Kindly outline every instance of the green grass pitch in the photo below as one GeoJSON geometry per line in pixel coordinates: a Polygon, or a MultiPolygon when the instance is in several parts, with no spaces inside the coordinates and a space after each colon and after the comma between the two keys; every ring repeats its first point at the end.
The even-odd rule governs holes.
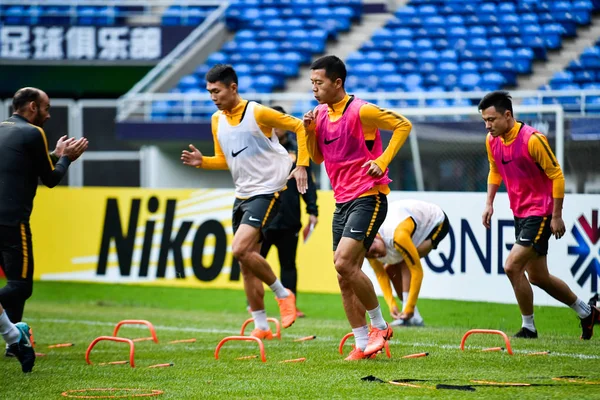
{"type": "MultiPolygon", "coordinates": [[[[591,341],[581,341],[577,316],[569,308],[535,307],[536,323],[541,337],[537,340],[511,340],[515,355],[497,352],[480,352],[482,348],[503,346],[502,338],[494,335],[475,335],[468,339],[466,352],[458,350],[462,335],[471,328],[501,329],[510,335],[520,329],[519,309],[513,305],[423,299],[418,302],[427,326],[422,328],[397,328],[390,344],[392,359],[380,355],[374,360],[346,362],[338,352],[339,341],[350,329],[344,316],[339,295],[300,293],[297,306],[308,316],[282,332],[282,340],[265,341],[267,363],[262,363],[258,358],[241,360],[235,358],[258,354],[258,346],[249,342],[229,342],[221,349],[219,361],[214,358],[215,345],[225,336],[238,335],[241,324],[249,317],[243,292],[231,290],[178,288],[45,282],[35,282],[33,296],[26,305],[25,319],[33,328],[37,351],[46,355],[37,359],[33,374],[22,374],[15,359],[0,359],[1,399],[59,399],[63,391],[90,388],[126,388],[164,391],[158,399],[220,398],[278,399],[285,398],[330,399],[370,398],[531,399],[600,398],[600,329],[591,341]],[[129,359],[127,344],[100,342],[90,356],[95,365],[87,365],[84,358],[86,348],[95,337],[112,334],[115,324],[122,319],[145,319],[154,324],[160,343],[136,342],[135,368],[125,365],[98,365],[98,363],[129,359]],[[414,388],[360,380],[369,374],[386,381],[408,379],[414,388]],[[534,384],[526,387],[498,387],[475,384],[472,380],[534,384]],[[471,385],[475,391],[436,389],[437,384],[456,385],[471,385]],[[403,360],[400,356],[429,351],[429,357],[403,360]],[[278,361],[306,357],[306,362],[283,364],[278,361]],[[72,347],[49,349],[49,344],[74,343],[72,347]],[[559,381],[551,379],[559,376],[579,376],[585,378],[559,381]],[[194,343],[167,344],[169,341],[196,338],[194,343]],[[297,342],[293,339],[316,334],[316,340],[297,342]],[[149,369],[148,365],[173,363],[173,367],[149,369]],[[551,351],[549,355],[529,356],[528,352],[551,351]]],[[[120,336],[132,338],[149,336],[143,326],[125,326],[119,332],[120,336]]],[[[267,290],[267,312],[269,317],[278,317],[277,305],[267,290]]],[[[87,395],[128,395],[126,391],[83,393],[87,395]]]]}

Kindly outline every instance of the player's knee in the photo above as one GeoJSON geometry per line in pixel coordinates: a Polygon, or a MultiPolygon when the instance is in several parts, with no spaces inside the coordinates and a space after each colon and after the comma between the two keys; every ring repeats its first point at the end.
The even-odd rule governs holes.
{"type": "Polygon", "coordinates": [[[519,265],[514,263],[509,259],[508,259],[504,267],[505,272],[506,274],[509,278],[517,276],[522,273],[522,269],[519,265]]]}
{"type": "Polygon", "coordinates": [[[232,247],[232,253],[235,258],[241,263],[245,262],[249,256],[250,252],[250,248],[249,247],[242,244],[234,244],[232,247]]]}
{"type": "Polygon", "coordinates": [[[335,268],[339,275],[340,275],[344,277],[349,276],[353,271],[354,267],[352,261],[350,260],[346,257],[342,256],[337,256],[339,257],[335,257],[334,262],[335,268]]]}

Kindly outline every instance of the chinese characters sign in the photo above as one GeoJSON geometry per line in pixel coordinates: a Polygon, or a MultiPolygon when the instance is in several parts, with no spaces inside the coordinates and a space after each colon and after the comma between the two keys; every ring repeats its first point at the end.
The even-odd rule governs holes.
{"type": "Polygon", "coordinates": [[[97,60],[116,61],[139,60],[158,60],[169,52],[192,31],[189,27],[162,27],[154,26],[132,27],[125,26],[109,27],[81,26],[0,26],[0,59],[25,60],[97,60]]]}

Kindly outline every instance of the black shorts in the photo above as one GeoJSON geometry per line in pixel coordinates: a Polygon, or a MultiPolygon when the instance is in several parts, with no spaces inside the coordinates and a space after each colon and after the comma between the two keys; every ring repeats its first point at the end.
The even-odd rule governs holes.
{"type": "Polygon", "coordinates": [[[547,255],[548,251],[548,242],[551,235],[550,223],[552,216],[548,215],[549,216],[541,217],[535,216],[522,218],[516,217],[514,218],[515,224],[515,236],[517,244],[527,247],[532,246],[537,253],[541,255],[547,255]]]}
{"type": "Polygon", "coordinates": [[[449,220],[446,214],[444,212],[444,220],[434,228],[425,240],[431,239],[432,243],[433,249],[437,249],[439,244],[447,235],[449,231],[449,220]]]}
{"type": "Polygon", "coordinates": [[[30,227],[28,223],[22,223],[18,226],[0,226],[0,263],[8,281],[26,281],[31,282],[33,279],[33,270],[34,266],[31,233],[30,227]]]}
{"type": "Polygon", "coordinates": [[[232,220],[232,225],[234,234],[236,233],[241,223],[261,229],[264,229],[273,219],[277,214],[279,207],[279,192],[273,194],[253,196],[247,199],[242,199],[236,198],[234,202],[232,220]]]}
{"type": "Polygon", "coordinates": [[[363,242],[365,249],[369,249],[381,225],[384,221],[387,214],[387,198],[385,194],[380,193],[376,195],[361,197],[345,203],[336,203],[336,209],[333,216],[332,228],[333,232],[333,250],[335,251],[342,237],[347,237],[363,242]]]}

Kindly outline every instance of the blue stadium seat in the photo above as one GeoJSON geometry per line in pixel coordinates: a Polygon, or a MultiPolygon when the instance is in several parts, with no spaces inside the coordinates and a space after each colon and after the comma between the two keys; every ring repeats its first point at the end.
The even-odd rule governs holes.
{"type": "Polygon", "coordinates": [[[390,91],[395,91],[404,90],[405,86],[404,85],[404,78],[402,75],[398,74],[390,74],[386,76],[385,81],[385,86],[390,88],[392,90],[390,91]]]}
{"type": "Polygon", "coordinates": [[[485,83],[491,85],[495,87],[496,88],[491,90],[493,90],[501,88],[506,82],[506,81],[505,77],[501,74],[496,72],[489,72],[482,75],[482,78],[485,83]]]}
{"type": "Polygon", "coordinates": [[[459,77],[459,87],[463,90],[468,91],[472,91],[479,84],[481,80],[481,76],[479,74],[475,73],[469,73],[465,74],[461,74],[459,77]]]}
{"type": "Polygon", "coordinates": [[[499,4],[497,9],[499,13],[499,14],[510,13],[514,13],[516,12],[516,8],[514,4],[514,3],[507,2],[503,2],[499,4]]]}
{"type": "Polygon", "coordinates": [[[228,56],[225,53],[221,52],[215,52],[210,55],[207,59],[207,64],[213,65],[223,63],[227,63],[228,56]]]}
{"type": "Polygon", "coordinates": [[[550,80],[550,86],[554,89],[561,87],[566,84],[570,84],[574,82],[574,77],[572,73],[568,71],[558,71],[560,72],[556,72],[550,80]]]}
{"type": "Polygon", "coordinates": [[[422,75],[426,75],[435,72],[437,68],[436,64],[432,62],[424,62],[419,65],[419,71],[422,75]]]}
{"type": "Polygon", "coordinates": [[[372,40],[376,41],[377,40],[391,40],[395,38],[394,31],[388,28],[383,27],[385,28],[380,28],[375,31],[372,36],[372,40]]]}
{"type": "Polygon", "coordinates": [[[413,32],[411,29],[407,28],[397,28],[393,30],[393,36],[398,39],[412,39],[413,37],[413,32]]]}
{"type": "Polygon", "coordinates": [[[423,80],[422,76],[419,74],[412,73],[405,76],[405,84],[407,89],[411,91],[414,91],[421,87],[423,80]]]}
{"type": "Polygon", "coordinates": [[[488,40],[482,37],[474,37],[474,38],[467,40],[467,43],[466,48],[472,50],[484,49],[488,48],[489,45],[488,40]]]}
{"type": "Polygon", "coordinates": [[[598,47],[587,47],[582,53],[580,57],[582,66],[587,69],[596,70],[600,69],[600,51],[598,47]]]}
{"type": "Polygon", "coordinates": [[[416,71],[416,67],[414,63],[412,62],[404,62],[399,65],[397,69],[399,73],[403,74],[407,74],[412,73],[416,71]]]}
{"type": "Polygon", "coordinates": [[[463,26],[464,24],[464,20],[462,16],[458,15],[448,15],[446,19],[447,26],[463,26]]]}
{"type": "Polygon", "coordinates": [[[436,62],[440,59],[440,55],[438,51],[434,50],[429,50],[422,52],[420,55],[421,60],[425,62],[436,62]]]}
{"type": "Polygon", "coordinates": [[[496,59],[501,60],[505,60],[512,61],[515,57],[515,53],[512,49],[506,48],[497,50],[495,55],[496,59]]]}
{"type": "Polygon", "coordinates": [[[445,50],[441,52],[440,53],[440,60],[443,61],[455,61],[458,59],[458,55],[456,51],[454,50],[445,50]]]}
{"type": "Polygon", "coordinates": [[[547,54],[545,46],[545,42],[538,36],[524,36],[522,39],[524,47],[527,47],[532,49],[537,59],[546,60],[547,58],[547,54]]]}
{"type": "Polygon", "coordinates": [[[581,84],[590,83],[594,83],[596,80],[596,75],[588,71],[579,71],[574,73],[574,75],[573,79],[575,83],[581,84]]]}
{"type": "Polygon", "coordinates": [[[415,48],[420,50],[431,49],[433,48],[433,43],[431,40],[427,39],[418,39],[414,45],[415,48]]]}
{"type": "Polygon", "coordinates": [[[422,84],[423,86],[428,88],[431,87],[442,87],[439,85],[442,85],[442,80],[439,74],[432,72],[433,73],[428,73],[424,74],[424,78],[422,84]]]}
{"type": "Polygon", "coordinates": [[[491,2],[485,2],[487,3],[480,4],[478,8],[478,12],[484,14],[493,13],[497,13],[496,4],[491,2]]]}
{"type": "Polygon", "coordinates": [[[519,37],[520,35],[520,26],[516,24],[507,25],[501,24],[499,28],[500,28],[502,34],[506,37],[510,38],[515,37],[519,37]]]}
{"type": "Polygon", "coordinates": [[[493,63],[490,61],[483,61],[478,64],[480,74],[481,73],[490,72],[494,72],[494,70],[493,63]]]}
{"type": "Polygon", "coordinates": [[[468,73],[477,72],[478,70],[478,63],[470,61],[465,61],[460,64],[460,73],[464,74],[468,73]]]}

